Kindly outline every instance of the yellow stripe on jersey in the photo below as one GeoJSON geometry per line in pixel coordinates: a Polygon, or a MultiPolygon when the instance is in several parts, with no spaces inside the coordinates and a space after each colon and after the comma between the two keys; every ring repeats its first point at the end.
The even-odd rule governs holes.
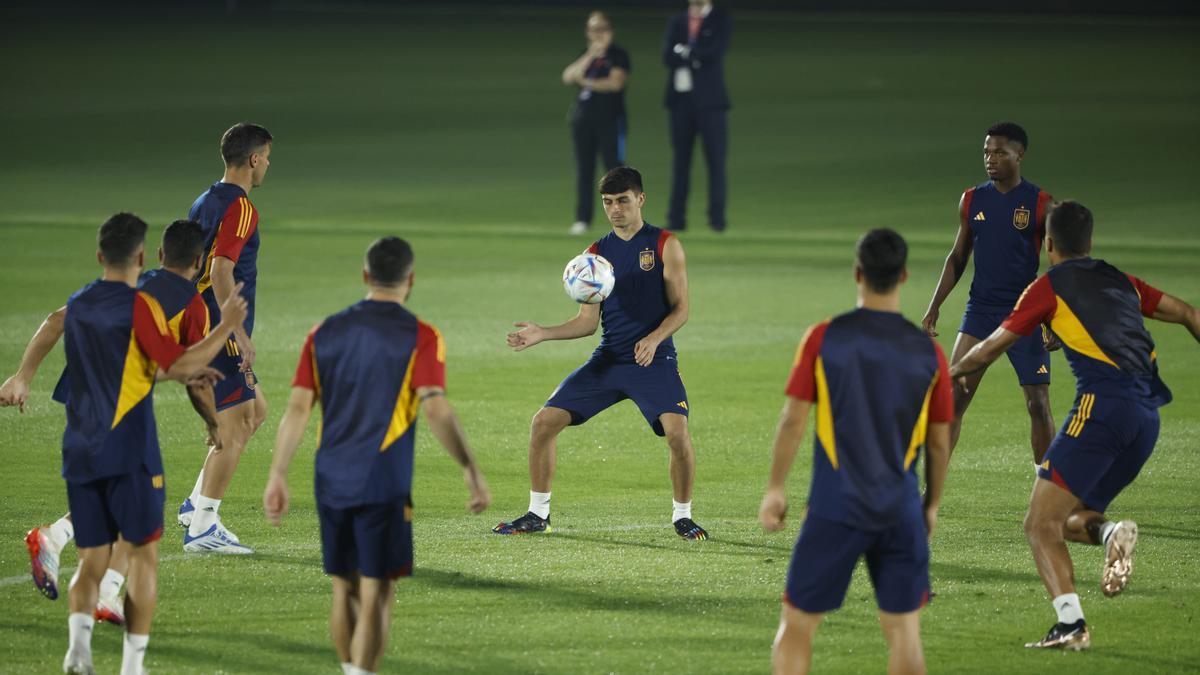
{"type": "Polygon", "coordinates": [[[443,337],[439,330],[435,327],[429,324],[426,324],[434,334],[436,338],[437,347],[436,350],[436,358],[439,363],[445,363],[446,355],[445,345],[443,337]]]}
{"type": "Polygon", "coordinates": [[[181,325],[185,312],[186,311],[180,311],[167,322],[170,333],[177,343],[182,344],[181,325]]]}
{"type": "Polygon", "coordinates": [[[838,460],[836,451],[834,427],[830,396],[822,358],[818,355],[815,366],[815,376],[817,388],[817,437],[834,469],[838,469],[838,460]]]}
{"type": "Polygon", "coordinates": [[[150,394],[154,381],[157,366],[141,349],[137,342],[135,333],[131,330],[129,343],[125,360],[117,404],[111,428],[115,429],[125,415],[150,394]]]}
{"type": "Polygon", "coordinates": [[[1076,316],[1066,301],[1060,296],[1056,296],[1057,304],[1057,309],[1051,321],[1051,328],[1064,344],[1071,349],[1083,355],[1119,368],[1115,362],[1104,353],[1076,316]]]}
{"type": "Polygon", "coordinates": [[[146,303],[157,328],[161,334],[169,334],[169,329],[165,314],[159,302],[151,295],[143,291],[139,291],[138,294],[146,303]]]}
{"type": "Polygon", "coordinates": [[[411,384],[416,357],[415,351],[410,358],[388,429],[380,449],[382,453],[407,431],[416,419],[418,400],[411,388],[411,384]]]}
{"type": "Polygon", "coordinates": [[[925,443],[927,432],[929,403],[940,373],[935,372],[922,403],[918,419],[914,427],[909,446],[904,459],[904,469],[908,470],[916,458],[918,450],[925,443]]]}

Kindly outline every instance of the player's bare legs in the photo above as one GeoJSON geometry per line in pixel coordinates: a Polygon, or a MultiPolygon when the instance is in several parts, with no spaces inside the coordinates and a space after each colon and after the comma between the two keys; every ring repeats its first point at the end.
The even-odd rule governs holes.
{"type": "Polygon", "coordinates": [[[1090,647],[1090,638],[1078,596],[1075,592],[1073,564],[1064,538],[1064,531],[1072,514],[1082,510],[1081,502],[1068,491],[1050,481],[1039,478],[1035,482],[1029,509],[1024,522],[1024,527],[1039,573],[1050,596],[1058,618],[1057,622],[1042,640],[1024,645],[1031,648],[1054,648],[1080,650],[1090,647]]]}
{"type": "Polygon", "coordinates": [[[670,474],[672,482],[674,499],[678,502],[690,502],[692,498],[695,468],[694,452],[690,437],[686,416],[672,413],[660,415],[659,420],[663,428],[670,451],[670,474]]]}
{"type": "Polygon", "coordinates": [[[111,546],[107,544],[101,546],[78,548],[79,565],[70,583],[69,598],[69,646],[64,661],[63,668],[64,672],[91,672],[92,662],[91,638],[94,626],[93,613],[98,601],[100,584],[108,564],[111,546]]]}
{"type": "Polygon", "coordinates": [[[792,674],[801,675],[808,673],[811,667],[813,639],[824,615],[804,612],[785,603],[782,608],[780,623],[772,648],[772,672],[776,675],[792,674]]]}
{"type": "Polygon", "coordinates": [[[224,526],[218,515],[220,504],[232,479],[241,456],[254,432],[261,423],[266,410],[265,403],[260,406],[256,399],[216,412],[217,432],[220,436],[221,447],[219,451],[210,450],[203,468],[199,494],[193,501],[194,508],[184,541],[184,552],[236,554],[252,554],[252,549],[240,543],[237,537],[224,526]]]}
{"type": "Polygon", "coordinates": [[[1049,386],[1045,384],[1022,385],[1031,424],[1030,440],[1035,464],[1041,464],[1052,440],[1056,433],[1055,426],[1050,407],[1049,392],[1049,386]]]}
{"type": "Polygon", "coordinates": [[[351,663],[351,643],[357,621],[358,611],[358,577],[349,578],[338,576],[333,576],[333,599],[330,618],[330,630],[332,638],[339,660],[343,663],[351,663]]]}
{"type": "MultiPolygon", "coordinates": [[[[950,450],[952,454],[958,441],[961,430],[963,417],[973,398],[986,371],[984,368],[967,376],[967,384],[965,392],[963,387],[957,386],[953,387],[954,407],[955,412],[954,419],[950,425],[950,450]]],[[[950,363],[957,363],[972,348],[981,341],[979,338],[960,332],[957,336],[953,349],[950,363]]]]}
{"type": "Polygon", "coordinates": [[[531,484],[531,489],[536,492],[546,493],[550,492],[556,463],[556,437],[571,423],[571,415],[568,411],[554,407],[542,407],[532,420],[529,453],[529,465],[531,484]]]}
{"type": "Polygon", "coordinates": [[[920,635],[919,610],[900,614],[880,611],[880,624],[889,647],[889,659],[887,672],[891,675],[924,675],[926,668],[920,635]]]}
{"type": "Polygon", "coordinates": [[[158,558],[158,540],[137,546],[126,545],[129,550],[129,572],[125,602],[125,609],[128,633],[148,636],[156,607],[158,558]]]}
{"type": "Polygon", "coordinates": [[[373,673],[377,670],[387,643],[387,631],[390,621],[391,608],[394,597],[394,582],[388,579],[360,577],[358,585],[358,596],[360,612],[351,641],[351,663],[362,670],[373,673]]]}

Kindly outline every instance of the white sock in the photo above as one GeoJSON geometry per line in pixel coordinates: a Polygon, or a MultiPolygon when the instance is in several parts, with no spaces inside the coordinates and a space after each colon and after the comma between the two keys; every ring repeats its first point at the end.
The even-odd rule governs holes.
{"type": "Polygon", "coordinates": [[[92,613],[71,613],[68,620],[69,630],[69,645],[68,654],[74,655],[76,661],[91,662],[91,639],[94,626],[94,619],[92,613]]]}
{"type": "Polygon", "coordinates": [[[1101,545],[1106,546],[1110,536],[1116,528],[1117,524],[1111,521],[1106,521],[1101,530],[1101,545]]]}
{"type": "Polygon", "coordinates": [[[199,473],[192,491],[189,497],[194,506],[200,496],[204,477],[204,469],[202,468],[199,473]]]}
{"type": "Polygon", "coordinates": [[[544,519],[549,518],[550,506],[551,492],[537,492],[530,490],[530,500],[529,511],[544,519]]]}
{"type": "Polygon", "coordinates": [[[120,590],[125,580],[125,576],[110,567],[106,571],[99,588],[99,595],[101,599],[113,600],[119,597],[120,590]]]}
{"type": "Polygon", "coordinates": [[[672,524],[682,518],[692,518],[691,502],[679,502],[672,500],[673,507],[672,524]]]}
{"type": "Polygon", "coordinates": [[[220,499],[213,499],[200,495],[194,501],[195,510],[191,524],[189,528],[189,535],[194,537],[202,534],[215,524],[218,518],[218,512],[221,501],[220,499]]]}
{"type": "Polygon", "coordinates": [[[1072,624],[1084,618],[1080,603],[1079,596],[1075,593],[1069,593],[1054,597],[1053,604],[1060,623],[1068,624],[1072,624]]]}
{"type": "Polygon", "coordinates": [[[353,671],[356,670],[351,662],[342,662],[341,665],[344,675],[353,675],[353,671]]]}
{"type": "Polygon", "coordinates": [[[74,538],[73,522],[66,516],[64,516],[51,525],[47,530],[47,536],[51,544],[56,547],[59,551],[74,538]]]}
{"type": "Polygon", "coordinates": [[[125,633],[121,675],[142,675],[144,658],[150,635],[141,635],[125,633]]]}

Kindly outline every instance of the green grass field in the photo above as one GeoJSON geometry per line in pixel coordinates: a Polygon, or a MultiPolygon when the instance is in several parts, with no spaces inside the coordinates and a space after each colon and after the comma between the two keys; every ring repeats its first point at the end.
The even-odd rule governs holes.
{"type": "MultiPolygon", "coordinates": [[[[558,286],[562,265],[586,244],[570,237],[572,168],[565,115],[572,94],[558,84],[558,72],[581,48],[583,13],[463,14],[431,10],[372,14],[291,12],[265,17],[138,17],[76,22],[1,16],[8,67],[0,70],[0,250],[0,374],[14,370],[26,341],[43,316],[96,274],[94,230],[112,212],[131,209],[151,221],[153,241],[220,172],[217,138],[234,120],[263,122],[277,137],[267,183],[251,196],[262,213],[257,368],[272,406],[269,420],[247,451],[221,511],[227,524],[259,552],[249,559],[184,558],[177,528],[163,535],[159,606],[146,666],[155,673],[336,672],[326,626],[330,584],[323,575],[311,491],[311,434],[292,471],[294,507],[281,530],[266,525],[260,504],[274,435],[303,336],[316,321],[361,297],[360,256],[374,236],[399,233],[417,249],[418,283],[409,305],[447,337],[449,391],[491,485],[495,504],[483,517],[466,516],[460,473],[421,426],[415,487],[417,571],[400,586],[385,673],[765,672],[795,530],[768,536],[755,520],[788,367],[805,326],[852,306],[851,245],[868,227],[891,226],[912,246],[904,313],[919,321],[956,228],[955,205],[961,189],[983,179],[980,150],[986,125],[1010,117],[1031,130],[1024,174],[1058,196],[1082,199],[1097,213],[1096,254],[1195,304],[1200,302],[1196,121],[1200,118],[1200,48],[1194,21],[997,21],[982,17],[828,17],[738,14],[727,71],[732,92],[729,233],[716,237],[703,229],[703,171],[697,166],[688,252],[693,315],[677,337],[698,457],[695,515],[713,537],[702,544],[679,541],[671,531],[667,451],[628,402],[561,436],[552,536],[502,539],[487,531],[526,508],[528,421],[562,377],[588,356],[595,338],[508,353],[503,338],[512,321],[558,322],[576,311],[558,286]]],[[[1182,328],[1153,325],[1163,376],[1174,389],[1154,458],[1112,512],[1138,521],[1143,533],[1132,587],[1112,601],[1099,593],[1100,550],[1074,546],[1079,588],[1096,647],[1085,654],[1028,653],[1020,643],[1040,636],[1054,619],[1020,527],[1031,484],[1027,418],[1013,372],[1003,361],[985,378],[952,465],[930,569],[938,596],[922,617],[927,659],[932,672],[1180,672],[1197,668],[1200,609],[1200,457],[1200,350],[1182,328]]],[[[41,369],[28,414],[0,413],[4,487],[0,513],[0,672],[58,672],[66,641],[66,601],[46,602],[29,584],[22,533],[66,510],[58,447],[65,416],[48,397],[63,357],[58,349],[41,369]]],[[[645,172],[651,223],[665,215],[670,161],[657,53],[662,14],[617,13],[617,38],[632,54],[630,162],[645,172]]],[[[881,672],[886,657],[869,583],[860,569],[843,609],[829,616],[817,639],[814,666],[825,673],[881,672]]],[[[169,524],[202,461],[204,436],[178,385],[160,386],[156,406],[167,473],[169,524]]],[[[1074,384],[1061,354],[1053,356],[1052,404],[1059,423],[1071,405],[1074,384]]],[[[98,626],[93,646],[101,673],[119,668],[121,630],[98,626]]],[[[942,309],[942,344],[948,351],[966,297],[965,282],[942,309]]],[[[803,451],[790,488],[796,513],[806,495],[810,450],[803,451]]]]}

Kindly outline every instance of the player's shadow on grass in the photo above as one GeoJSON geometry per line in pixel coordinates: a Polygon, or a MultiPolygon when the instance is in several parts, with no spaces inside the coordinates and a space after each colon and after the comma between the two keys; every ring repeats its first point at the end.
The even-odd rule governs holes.
{"type": "Polygon", "coordinates": [[[930,561],[929,572],[931,580],[935,587],[939,581],[955,581],[972,583],[981,582],[993,583],[999,581],[1007,581],[1025,583],[1035,583],[1038,579],[1036,570],[1030,560],[1030,572],[1021,572],[978,566],[968,566],[938,561],[937,556],[933,556],[930,561]]]}
{"type": "Polygon", "coordinates": [[[701,542],[680,542],[673,544],[665,544],[563,532],[559,531],[549,536],[556,538],[594,543],[661,550],[682,551],[681,545],[703,547],[706,552],[722,555],[758,557],[767,553],[789,553],[792,549],[790,545],[782,545],[762,544],[725,539],[711,539],[701,542]],[[735,550],[739,548],[746,550],[735,550]]]}
{"type": "Polygon", "coordinates": [[[1143,534],[1152,538],[1158,538],[1188,541],[1200,541],[1200,531],[1184,528],[1143,521],[1139,523],[1139,527],[1143,534]]]}
{"type": "Polygon", "coordinates": [[[187,634],[165,635],[160,634],[152,648],[154,655],[168,656],[177,663],[208,663],[215,669],[227,669],[238,672],[281,672],[281,664],[274,654],[286,654],[326,662],[333,666],[336,662],[337,656],[330,644],[307,635],[288,640],[275,633],[250,630],[226,624],[212,623],[210,629],[190,630],[187,634]],[[219,658],[214,660],[214,654],[228,653],[228,661],[222,664],[219,658]],[[241,644],[245,649],[229,650],[230,643],[241,644]]]}

